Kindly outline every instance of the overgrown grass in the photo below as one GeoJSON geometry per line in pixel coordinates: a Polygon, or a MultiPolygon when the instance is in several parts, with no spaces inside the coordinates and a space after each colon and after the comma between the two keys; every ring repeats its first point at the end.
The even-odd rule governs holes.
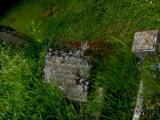
{"type": "Polygon", "coordinates": [[[143,105],[144,109],[142,119],[144,119],[144,120],[149,118],[150,119],[160,119],[160,102],[159,98],[160,94],[160,68],[158,66],[160,62],[160,49],[158,49],[157,52],[158,54],[153,55],[155,56],[151,56],[144,59],[146,59],[143,66],[143,74],[145,90],[144,93],[144,103],[143,105]]]}
{"type": "Polygon", "coordinates": [[[72,104],[70,105],[68,101],[64,98],[61,92],[57,90],[57,88],[52,87],[49,85],[44,83],[41,78],[41,67],[39,70],[39,64],[37,60],[37,59],[26,58],[25,54],[19,50],[15,50],[11,49],[8,47],[1,46],[1,52],[0,56],[1,60],[1,68],[0,72],[1,78],[1,85],[0,83],[1,88],[0,95],[1,95],[0,102],[0,119],[73,119],[76,115],[75,113],[73,117],[73,114],[75,111],[72,106],[72,104]]]}
{"type": "Polygon", "coordinates": [[[103,56],[103,61],[97,61],[98,65],[94,74],[91,78],[94,82],[93,86],[93,95],[94,93],[94,87],[101,86],[105,88],[105,95],[103,103],[100,110],[101,113],[101,119],[114,120],[130,120],[132,116],[136,98],[137,88],[139,81],[138,71],[136,67],[136,60],[132,54],[131,49],[134,33],[137,31],[153,29],[160,29],[160,0],[86,0],[33,0],[24,0],[22,3],[15,6],[8,11],[5,16],[0,18],[0,23],[11,26],[17,30],[31,37],[35,42],[32,43],[35,45],[27,49],[13,49],[7,46],[1,45],[1,53],[0,58],[1,62],[0,75],[1,79],[0,84],[0,119],[58,119],[62,120],[71,119],[96,119],[95,111],[99,110],[94,104],[94,97],[91,97],[87,104],[77,105],[80,110],[76,110],[76,106],[67,101],[59,91],[43,83],[42,71],[43,65],[43,57],[46,47],[54,47],[54,41],[60,42],[70,40],[77,41],[85,41],[104,40],[107,42],[112,44],[113,48],[113,52],[103,56]]]}

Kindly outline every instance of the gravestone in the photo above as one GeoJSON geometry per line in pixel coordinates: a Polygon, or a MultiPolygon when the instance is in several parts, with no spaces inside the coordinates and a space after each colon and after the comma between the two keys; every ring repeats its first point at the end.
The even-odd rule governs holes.
{"type": "Polygon", "coordinates": [[[132,51],[137,57],[143,56],[151,54],[154,54],[156,52],[158,41],[158,30],[153,30],[149,31],[137,32],[136,31],[133,44],[132,51]]]}
{"type": "Polygon", "coordinates": [[[46,53],[45,60],[45,65],[43,70],[44,72],[44,77],[45,81],[59,87],[62,91],[63,90],[66,95],[67,96],[71,99],[77,101],[85,102],[87,99],[88,90],[89,84],[89,79],[91,67],[90,60],[91,57],[87,55],[85,55],[85,53],[89,48],[88,44],[86,43],[84,43],[78,48],[59,49],[48,49],[46,53]]]}
{"type": "Polygon", "coordinates": [[[14,29],[8,26],[2,25],[0,25],[0,40],[1,44],[3,41],[5,44],[9,44],[23,47],[27,45],[27,43],[25,39],[27,38],[28,39],[27,37],[19,33],[14,29]]]}
{"type": "MultiPolygon", "coordinates": [[[[134,38],[133,46],[132,47],[132,51],[136,56],[140,58],[141,64],[140,63],[141,70],[141,74],[143,73],[142,64],[143,66],[144,57],[147,55],[151,55],[156,54],[159,42],[159,35],[158,30],[152,30],[150,31],[136,32],[134,38]]],[[[144,89],[145,87],[143,81],[143,80],[141,77],[138,93],[136,103],[132,120],[139,120],[142,112],[144,110],[142,109],[144,98],[143,94],[145,89],[144,89]]]]}

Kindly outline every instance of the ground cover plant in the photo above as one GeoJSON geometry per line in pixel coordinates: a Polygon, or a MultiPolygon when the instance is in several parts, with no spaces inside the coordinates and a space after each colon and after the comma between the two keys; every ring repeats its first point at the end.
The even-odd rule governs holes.
{"type": "MultiPolygon", "coordinates": [[[[4,15],[0,17],[0,24],[11,26],[19,32],[24,34],[30,37],[32,42],[30,46],[26,48],[13,46],[3,43],[0,46],[0,119],[26,119],[45,120],[49,119],[68,120],[81,119],[92,120],[96,119],[119,120],[130,120],[132,117],[136,99],[140,78],[139,71],[137,66],[138,60],[131,52],[132,42],[136,31],[155,29],[160,29],[160,0],[24,0],[9,9],[4,15]],[[43,67],[45,49],[49,47],[55,48],[64,46],[61,44],[65,41],[97,41],[102,40],[111,45],[112,51],[100,54],[99,58],[94,60],[96,69],[93,70],[90,78],[93,82],[92,87],[91,94],[88,99],[88,102],[79,104],[72,101],[67,100],[61,91],[43,82],[43,75],[42,71],[43,67]],[[94,97],[96,93],[95,91],[97,87],[104,87],[104,99],[101,105],[98,104],[94,97]]],[[[159,108],[148,105],[147,111],[159,108]]],[[[154,61],[149,59],[149,63],[147,60],[144,66],[148,66],[154,61]]],[[[144,119],[148,119],[150,112],[145,112],[144,119]]],[[[156,120],[160,119],[160,116],[156,115],[151,118],[156,120]]],[[[158,93],[154,94],[155,100],[158,99],[158,93]]],[[[159,91],[159,87],[157,87],[155,91],[159,91]]],[[[156,57],[157,62],[160,57],[156,57]]],[[[146,73],[144,78],[148,78],[146,73]]],[[[153,102],[147,102],[150,104],[153,102]]],[[[158,83],[155,84],[159,86],[158,83]]]]}

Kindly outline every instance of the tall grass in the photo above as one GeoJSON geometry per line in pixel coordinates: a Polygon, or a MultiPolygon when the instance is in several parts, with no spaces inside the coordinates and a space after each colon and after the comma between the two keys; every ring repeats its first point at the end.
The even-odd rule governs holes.
{"type": "Polygon", "coordinates": [[[135,31],[138,31],[152,29],[159,29],[160,25],[159,0],[150,1],[136,0],[86,0],[39,0],[25,0],[20,4],[13,7],[4,17],[0,19],[0,23],[11,26],[17,30],[31,37],[33,41],[32,45],[28,48],[19,48],[13,49],[12,47],[1,45],[0,58],[0,91],[0,119],[58,119],[62,120],[83,119],[97,119],[96,111],[100,111],[100,119],[119,120],[127,120],[131,119],[136,99],[137,87],[139,83],[139,77],[136,65],[137,59],[132,55],[131,50],[132,43],[135,31]],[[43,83],[43,77],[42,72],[45,49],[49,47],[57,47],[57,44],[67,40],[78,41],[85,41],[104,40],[113,45],[113,51],[110,53],[101,55],[94,60],[96,69],[93,70],[91,76],[92,87],[91,94],[87,103],[83,104],[78,104],[65,99],[64,94],[51,86],[43,83]],[[102,103],[101,107],[95,105],[96,103],[94,99],[96,87],[104,87],[104,100],[102,103]]]}
{"type": "Polygon", "coordinates": [[[69,104],[69,101],[67,101],[62,93],[54,87],[44,83],[41,78],[41,73],[37,59],[33,59],[26,57],[24,53],[19,50],[14,50],[7,46],[1,46],[1,52],[0,56],[1,60],[1,67],[0,72],[1,78],[0,87],[1,85],[0,93],[1,97],[0,98],[0,119],[62,119],[72,119],[77,115],[72,113],[76,113],[72,106],[72,104],[69,104]]]}

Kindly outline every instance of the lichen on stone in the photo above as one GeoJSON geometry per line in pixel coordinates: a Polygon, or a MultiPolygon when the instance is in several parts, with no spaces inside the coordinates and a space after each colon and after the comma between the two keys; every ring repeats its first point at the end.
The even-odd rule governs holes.
{"type": "Polygon", "coordinates": [[[90,75],[91,65],[89,61],[90,56],[85,56],[84,54],[87,49],[89,49],[89,46],[86,44],[88,43],[83,43],[79,48],[75,48],[57,49],[48,49],[46,53],[45,60],[45,65],[43,70],[44,72],[44,77],[45,81],[59,87],[59,88],[63,90],[66,95],[70,98],[74,100],[79,101],[85,102],[87,99],[89,83],[89,79],[88,81],[90,75]]]}

